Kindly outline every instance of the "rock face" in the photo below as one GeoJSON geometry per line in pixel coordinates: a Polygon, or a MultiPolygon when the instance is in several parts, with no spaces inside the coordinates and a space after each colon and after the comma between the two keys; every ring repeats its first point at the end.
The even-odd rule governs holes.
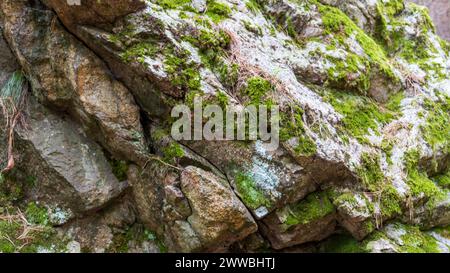
{"type": "Polygon", "coordinates": [[[2,6],[5,16],[5,35],[9,42],[16,45],[14,52],[22,66],[29,76],[33,92],[42,103],[68,112],[81,123],[86,132],[96,140],[103,143],[113,155],[120,159],[131,158],[135,161],[144,161],[145,146],[138,108],[128,90],[119,82],[115,80],[101,60],[92,52],[70,34],[65,31],[51,11],[44,9],[37,9],[26,6],[24,1],[3,1],[2,6]]]}
{"type": "MultiPolygon", "coordinates": [[[[14,72],[19,68],[18,64],[11,51],[7,43],[4,39],[2,35],[0,38],[0,67],[2,68],[0,71],[0,86],[4,86],[4,85],[12,74],[14,72]]],[[[3,27],[1,23],[0,25],[0,29],[3,34],[3,27]]]]}
{"type": "Polygon", "coordinates": [[[30,176],[35,177],[40,181],[34,190],[35,198],[39,200],[45,200],[55,206],[59,206],[74,212],[78,213],[100,208],[120,194],[126,187],[126,183],[119,182],[112,172],[111,167],[106,159],[100,146],[82,134],[80,126],[66,118],[61,117],[32,100],[28,109],[29,116],[26,128],[16,129],[16,144],[19,148],[17,152],[18,165],[30,176]]]}
{"type": "MultiPolygon", "coordinates": [[[[270,251],[293,252],[449,252],[448,229],[450,222],[450,121],[450,45],[438,35],[445,37],[445,26],[432,12],[446,10],[445,1],[432,1],[430,9],[438,26],[436,30],[426,8],[401,0],[352,0],[348,1],[314,0],[215,0],[199,1],[81,0],[81,6],[55,0],[1,0],[0,5],[0,151],[0,167],[9,166],[0,175],[0,205],[18,213],[25,210],[29,223],[48,226],[64,246],[49,251],[132,252],[247,252],[270,251]],[[278,124],[279,146],[272,149],[267,140],[180,140],[170,133],[175,120],[170,114],[174,106],[183,105],[186,112],[193,109],[195,98],[201,98],[205,112],[212,104],[243,114],[244,107],[279,106],[278,124]]],[[[18,251],[9,241],[0,252],[18,251]]]]}
{"type": "Polygon", "coordinates": [[[197,234],[201,243],[207,247],[216,244],[219,240],[225,246],[244,238],[257,230],[257,226],[247,209],[234,194],[231,188],[226,181],[219,178],[212,174],[208,174],[200,169],[193,167],[187,167],[181,175],[181,188],[189,201],[193,214],[186,219],[197,234]]]}

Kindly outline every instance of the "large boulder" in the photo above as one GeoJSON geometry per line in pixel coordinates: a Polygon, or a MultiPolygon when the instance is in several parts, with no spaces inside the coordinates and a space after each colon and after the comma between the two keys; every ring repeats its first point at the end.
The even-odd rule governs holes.
{"type": "Polygon", "coordinates": [[[46,9],[42,6],[36,8],[29,5],[27,1],[2,1],[1,5],[4,16],[4,31],[10,46],[29,78],[34,95],[43,103],[59,110],[66,111],[79,122],[87,133],[102,144],[116,158],[138,162],[144,164],[146,155],[145,139],[140,121],[139,108],[125,86],[113,77],[106,66],[98,57],[64,29],[51,11],[46,9]]]}
{"type": "Polygon", "coordinates": [[[128,14],[136,11],[145,7],[145,0],[104,0],[100,1],[94,0],[71,0],[67,1],[51,0],[43,0],[42,2],[51,7],[60,15],[60,19],[66,24],[70,25],[74,25],[78,24],[83,25],[111,25],[118,19],[128,14]]]}
{"type": "Polygon", "coordinates": [[[242,239],[257,230],[257,226],[248,210],[234,194],[231,188],[226,181],[212,174],[195,167],[188,167],[181,173],[181,189],[188,199],[193,213],[187,219],[193,230],[197,233],[201,243],[207,248],[216,247],[219,241],[225,246],[242,239]]]}
{"type": "Polygon", "coordinates": [[[188,166],[182,169],[178,169],[156,160],[147,164],[145,169],[141,170],[136,166],[131,166],[128,177],[132,187],[138,213],[137,217],[149,228],[166,238],[165,242],[170,251],[190,252],[195,251],[225,251],[228,246],[244,238],[257,230],[257,226],[248,210],[236,196],[226,179],[213,173],[194,166],[188,166]]]}
{"type": "MultiPolygon", "coordinates": [[[[21,172],[34,181],[27,192],[28,198],[43,202],[50,207],[57,207],[67,211],[67,215],[77,215],[103,207],[122,193],[127,186],[127,182],[119,182],[112,172],[112,168],[99,145],[85,136],[78,125],[67,117],[63,117],[37,103],[35,99],[31,99],[28,108],[24,110],[29,112],[26,123],[26,127],[16,127],[14,156],[17,161],[16,165],[17,171],[21,172]]],[[[1,116],[3,125],[5,116],[1,116]]],[[[2,143],[2,148],[6,144],[2,143]]]]}

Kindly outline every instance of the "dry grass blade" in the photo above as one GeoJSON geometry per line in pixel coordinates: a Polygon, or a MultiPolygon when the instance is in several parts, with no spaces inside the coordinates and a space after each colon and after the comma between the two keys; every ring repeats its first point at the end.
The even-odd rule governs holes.
{"type": "Polygon", "coordinates": [[[259,76],[269,81],[275,88],[279,92],[289,96],[289,92],[286,90],[286,86],[277,78],[258,67],[249,63],[246,58],[242,56],[241,49],[241,45],[238,38],[236,34],[229,30],[223,28],[222,30],[227,33],[231,40],[230,47],[227,57],[230,63],[234,63],[238,65],[239,70],[238,76],[238,80],[236,85],[232,90],[234,99],[237,99],[236,93],[246,84],[247,79],[252,77],[259,76]]]}

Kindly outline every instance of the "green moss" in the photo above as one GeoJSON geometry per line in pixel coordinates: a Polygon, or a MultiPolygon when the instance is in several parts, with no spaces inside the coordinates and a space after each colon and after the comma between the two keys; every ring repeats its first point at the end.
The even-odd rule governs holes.
{"type": "MultiPolygon", "coordinates": [[[[342,45],[345,45],[345,40],[354,34],[356,39],[368,57],[368,63],[365,63],[366,71],[360,71],[361,75],[356,84],[356,86],[362,91],[367,91],[370,87],[368,76],[363,76],[364,73],[370,73],[372,70],[381,72],[387,79],[398,81],[398,78],[394,75],[392,66],[387,58],[383,48],[379,45],[361,29],[345,14],[340,10],[334,7],[329,6],[316,3],[321,14],[325,32],[332,37],[331,43],[342,45]]],[[[343,68],[352,72],[358,68],[354,65],[361,62],[362,58],[356,56],[351,56],[351,65],[343,68]]]]}
{"type": "Polygon", "coordinates": [[[221,3],[214,0],[207,0],[207,7],[206,14],[210,17],[213,22],[218,23],[223,20],[229,18],[231,15],[231,9],[228,5],[224,4],[221,3]]]}
{"type": "Polygon", "coordinates": [[[294,151],[297,155],[304,156],[311,156],[317,153],[317,147],[314,141],[307,135],[304,127],[303,118],[304,111],[301,107],[296,105],[292,105],[287,110],[280,113],[280,141],[287,141],[293,138],[296,138],[298,142],[297,146],[294,147],[294,151]]]}
{"type": "Polygon", "coordinates": [[[438,186],[442,188],[449,189],[450,189],[450,171],[447,172],[447,173],[439,175],[433,178],[434,182],[437,183],[438,186]]]}
{"type": "MultiPolygon", "coordinates": [[[[386,181],[384,174],[380,166],[380,156],[377,154],[372,154],[364,153],[361,157],[361,165],[357,168],[357,172],[365,188],[376,196],[375,200],[377,201],[381,214],[382,218],[391,218],[402,213],[402,207],[401,209],[402,200],[397,191],[393,186],[386,181]]],[[[375,212],[372,207],[372,212],[375,212]]]]}
{"type": "Polygon", "coordinates": [[[239,73],[239,66],[236,64],[229,64],[226,58],[226,50],[229,48],[231,39],[229,35],[223,30],[216,31],[208,30],[201,30],[190,36],[185,36],[183,39],[189,42],[199,48],[199,52],[203,63],[212,71],[213,71],[223,85],[229,89],[233,89],[237,84],[239,73]]]}
{"type": "Polygon", "coordinates": [[[420,156],[420,152],[417,150],[411,150],[404,154],[404,162],[408,176],[406,182],[410,188],[410,192],[412,196],[420,197],[423,195],[430,202],[436,201],[441,198],[444,194],[428,176],[426,172],[420,170],[418,164],[420,156]]]}
{"type": "Polygon", "coordinates": [[[154,241],[157,245],[159,249],[160,253],[167,253],[168,251],[168,249],[164,242],[160,237],[156,235],[156,233],[147,229],[145,229],[144,232],[144,236],[145,240],[154,241]]]}
{"type": "Polygon", "coordinates": [[[433,229],[432,231],[436,232],[437,233],[443,237],[447,239],[450,239],[450,226],[447,226],[443,227],[438,227],[433,229]]]}
{"type": "Polygon", "coordinates": [[[239,195],[246,206],[253,210],[257,209],[262,206],[271,207],[271,202],[265,195],[262,189],[261,190],[250,174],[239,172],[235,178],[236,189],[239,195]]]}
{"type": "Polygon", "coordinates": [[[29,175],[27,177],[26,175],[25,182],[26,184],[31,187],[35,187],[37,184],[37,178],[35,176],[29,175]]]}
{"type": "Polygon", "coordinates": [[[225,87],[232,90],[232,89],[237,85],[239,77],[239,65],[235,64],[228,65],[223,62],[218,62],[214,69],[212,70],[215,71],[218,75],[219,79],[224,86],[225,87]]]}
{"type": "MultiPolygon", "coordinates": [[[[225,19],[229,18],[231,14],[231,9],[228,5],[218,2],[214,0],[207,0],[206,3],[207,6],[205,14],[215,23],[218,23],[225,19]]],[[[187,11],[195,13],[199,12],[190,5],[193,0],[153,0],[156,4],[160,5],[163,9],[175,9],[183,11],[187,11]]]]}
{"type": "Polygon", "coordinates": [[[167,130],[160,128],[154,131],[151,136],[152,140],[155,140],[153,141],[158,142],[164,139],[165,137],[169,136],[169,132],[167,130]]]}
{"type": "Polygon", "coordinates": [[[372,249],[369,248],[368,245],[371,242],[377,241],[382,239],[384,240],[391,241],[382,231],[376,230],[373,232],[368,236],[361,242],[361,246],[368,252],[370,252],[372,249]]]}
{"type": "Polygon", "coordinates": [[[428,99],[424,99],[424,107],[428,112],[426,123],[421,127],[424,138],[431,146],[435,150],[440,150],[446,153],[450,152],[450,98],[446,97],[445,99],[440,98],[440,99],[434,102],[428,99]]]}
{"type": "Polygon", "coordinates": [[[357,172],[361,179],[363,184],[369,191],[374,192],[380,189],[380,185],[384,182],[384,175],[381,169],[380,164],[380,156],[377,154],[371,154],[365,153],[361,155],[361,165],[357,168],[357,172]]]}
{"type": "Polygon", "coordinates": [[[387,124],[395,118],[398,114],[381,107],[369,98],[341,92],[334,91],[325,93],[324,100],[332,105],[337,112],[343,115],[341,130],[346,133],[354,137],[360,142],[367,143],[366,135],[368,135],[370,130],[376,135],[380,135],[379,131],[379,127],[387,124]]]}
{"type": "Polygon", "coordinates": [[[435,32],[435,28],[426,8],[410,3],[408,5],[408,9],[404,9],[403,1],[394,0],[386,1],[379,0],[377,6],[378,15],[377,28],[377,37],[385,46],[386,50],[392,55],[397,55],[409,62],[418,64],[423,71],[427,72],[427,78],[436,77],[442,79],[446,77],[445,72],[445,67],[438,63],[432,63],[429,59],[433,53],[437,53],[437,50],[428,36],[429,31],[435,32]],[[418,33],[415,37],[411,37],[404,31],[410,22],[404,18],[415,14],[416,21],[413,25],[419,29],[418,33]]]}
{"type": "Polygon", "coordinates": [[[165,61],[165,70],[169,75],[169,77],[173,85],[187,92],[200,90],[201,86],[201,77],[199,72],[199,68],[197,64],[189,59],[190,53],[184,50],[168,50],[165,61]]]}
{"type": "MultiPolygon", "coordinates": [[[[344,205],[348,205],[349,206],[353,209],[359,210],[361,212],[366,212],[373,213],[375,210],[373,203],[363,194],[359,194],[359,198],[363,199],[364,205],[361,206],[356,198],[356,193],[351,192],[347,192],[333,197],[332,200],[333,200],[333,204],[337,207],[344,205]]],[[[366,224],[369,225],[369,223],[366,224]]]]}
{"type": "Polygon", "coordinates": [[[22,218],[22,213],[18,214],[17,208],[9,206],[7,215],[1,215],[0,226],[0,253],[35,253],[41,250],[45,250],[53,252],[62,252],[66,251],[67,241],[66,239],[58,235],[56,231],[51,227],[47,225],[48,221],[46,210],[38,206],[34,203],[30,203],[27,208],[25,213],[26,221],[22,218]]]}
{"type": "Polygon", "coordinates": [[[259,76],[255,76],[248,79],[246,85],[242,90],[242,93],[250,99],[250,103],[256,105],[260,105],[263,100],[267,94],[274,91],[274,88],[272,84],[267,80],[259,76]]]}
{"type": "Polygon", "coordinates": [[[357,240],[350,235],[343,234],[341,235],[336,235],[332,236],[323,242],[320,247],[320,252],[331,253],[362,253],[366,251],[357,240]]]}
{"type": "Polygon", "coordinates": [[[113,159],[109,161],[112,168],[112,171],[113,173],[119,181],[123,181],[127,180],[127,174],[129,165],[127,161],[113,159]]]}
{"type": "Polygon", "coordinates": [[[153,0],[155,3],[159,5],[165,9],[184,9],[188,8],[192,0],[153,0]]]}
{"type": "Polygon", "coordinates": [[[393,163],[391,158],[392,154],[392,152],[394,145],[394,140],[385,138],[383,138],[381,145],[381,149],[385,152],[386,156],[386,160],[388,164],[392,165],[392,163],[393,163]]]}
{"type": "MultiPolygon", "coordinates": [[[[188,59],[190,58],[190,53],[185,50],[175,50],[170,48],[165,50],[166,58],[165,62],[166,72],[168,73],[173,84],[191,94],[191,98],[201,93],[201,77],[199,71],[201,66],[188,59]]],[[[206,30],[202,29],[194,33],[193,36],[184,36],[183,40],[187,41],[199,48],[199,53],[203,62],[216,73],[225,73],[224,68],[225,64],[223,58],[225,50],[229,47],[230,41],[229,35],[223,30],[216,31],[206,30]]],[[[231,81],[232,74],[228,74],[227,77],[231,81]]]]}
{"type": "Polygon", "coordinates": [[[256,14],[261,8],[261,7],[257,0],[247,0],[246,3],[245,2],[247,8],[251,11],[256,14]]]}
{"type": "Polygon", "coordinates": [[[168,146],[162,149],[163,155],[164,153],[163,160],[168,163],[172,163],[176,161],[179,158],[183,157],[185,154],[184,149],[177,143],[173,143],[168,146]]]}
{"type": "Polygon", "coordinates": [[[11,253],[15,252],[16,248],[15,244],[14,244],[10,241],[8,239],[12,240],[16,238],[20,235],[20,231],[21,227],[19,223],[6,221],[1,220],[3,221],[0,221],[0,252],[5,253],[11,253]]]}
{"type": "Polygon", "coordinates": [[[380,193],[380,202],[379,207],[383,218],[389,219],[402,214],[402,209],[401,205],[402,203],[402,199],[395,188],[391,185],[388,185],[383,187],[382,191],[380,193]]]}
{"type": "Polygon", "coordinates": [[[369,220],[364,221],[363,225],[363,229],[366,234],[370,234],[376,230],[376,227],[372,219],[367,219],[369,220]]]}
{"type": "Polygon", "coordinates": [[[386,109],[394,113],[401,113],[401,103],[405,97],[405,96],[404,92],[398,92],[396,93],[391,95],[385,105],[386,109]]]}
{"type": "Polygon", "coordinates": [[[400,251],[404,253],[439,253],[440,251],[436,240],[430,235],[422,232],[418,227],[405,225],[399,223],[395,223],[396,227],[404,230],[405,234],[400,237],[403,243],[400,247],[400,251]]]}
{"type": "Polygon", "coordinates": [[[0,100],[4,99],[11,100],[14,106],[18,106],[21,102],[22,99],[24,95],[24,89],[23,87],[26,83],[26,79],[24,75],[21,71],[15,71],[11,76],[7,82],[5,84],[0,90],[0,100]]]}
{"type": "Polygon", "coordinates": [[[329,199],[326,192],[317,192],[309,195],[303,200],[296,204],[288,207],[288,214],[286,219],[283,224],[289,227],[290,226],[302,224],[302,225],[307,224],[314,221],[322,218],[330,214],[335,212],[335,207],[329,199]]]}
{"type": "Polygon", "coordinates": [[[157,53],[161,51],[161,49],[159,45],[153,39],[149,39],[147,40],[139,43],[132,46],[125,51],[120,54],[120,56],[125,62],[129,62],[136,61],[142,64],[146,63],[145,62],[145,58],[148,57],[154,57],[157,53]]]}
{"type": "Polygon", "coordinates": [[[298,38],[298,35],[296,30],[292,22],[292,18],[290,17],[289,16],[286,20],[286,30],[287,34],[295,40],[299,39],[298,38]]]}
{"type": "Polygon", "coordinates": [[[29,203],[25,211],[25,214],[28,221],[33,224],[46,226],[49,222],[49,218],[47,209],[45,207],[41,207],[36,204],[37,203],[31,202],[33,203],[29,203]]]}
{"type": "Polygon", "coordinates": [[[0,208],[5,207],[12,205],[23,198],[23,184],[21,181],[17,181],[12,172],[0,175],[0,208]]]}
{"type": "Polygon", "coordinates": [[[395,18],[398,14],[404,10],[404,5],[403,0],[392,0],[386,1],[378,0],[377,5],[378,20],[377,21],[377,30],[386,43],[388,44],[392,43],[391,32],[392,27],[397,27],[399,26],[395,18]]]}
{"type": "Polygon", "coordinates": [[[261,27],[252,23],[249,21],[244,20],[243,22],[244,26],[248,31],[253,33],[259,36],[261,36],[263,35],[263,31],[261,27]]]}
{"type": "Polygon", "coordinates": [[[217,94],[217,100],[218,104],[223,108],[221,109],[226,109],[229,103],[229,99],[227,95],[224,93],[219,91],[217,94]]]}
{"type": "Polygon", "coordinates": [[[363,71],[365,70],[360,68],[370,69],[369,62],[362,57],[352,53],[347,53],[347,57],[343,60],[330,56],[326,58],[335,65],[328,69],[328,75],[327,86],[334,87],[344,89],[353,89],[358,91],[364,95],[370,87],[370,71],[363,71]]]}
{"type": "Polygon", "coordinates": [[[201,29],[196,33],[192,36],[185,36],[183,39],[191,43],[200,49],[201,53],[204,53],[208,51],[219,51],[214,53],[220,53],[224,49],[228,48],[230,44],[230,36],[223,30],[216,31],[210,30],[201,29]]]}
{"type": "Polygon", "coordinates": [[[338,207],[344,204],[349,204],[350,206],[354,206],[358,204],[358,203],[354,194],[350,192],[346,193],[344,193],[340,195],[338,195],[335,199],[334,197],[333,204],[337,207],[338,207]]]}

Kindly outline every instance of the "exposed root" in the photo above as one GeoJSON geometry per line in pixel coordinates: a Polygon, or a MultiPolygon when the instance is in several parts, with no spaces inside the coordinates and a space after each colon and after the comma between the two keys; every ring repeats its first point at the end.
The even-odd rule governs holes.
{"type": "Polygon", "coordinates": [[[403,72],[405,80],[405,86],[408,93],[413,96],[419,95],[422,89],[421,86],[425,81],[425,78],[422,77],[412,72],[403,70],[403,72]]]}
{"type": "Polygon", "coordinates": [[[6,138],[5,141],[7,145],[6,154],[1,156],[6,156],[6,163],[2,164],[2,160],[0,157],[0,164],[4,166],[0,173],[5,173],[14,168],[15,162],[13,154],[14,140],[14,129],[18,126],[25,126],[25,117],[23,109],[26,109],[26,96],[28,92],[28,87],[25,78],[21,72],[15,72],[7,83],[0,91],[0,107],[1,111],[0,113],[3,117],[4,123],[3,130],[6,138]]]}

